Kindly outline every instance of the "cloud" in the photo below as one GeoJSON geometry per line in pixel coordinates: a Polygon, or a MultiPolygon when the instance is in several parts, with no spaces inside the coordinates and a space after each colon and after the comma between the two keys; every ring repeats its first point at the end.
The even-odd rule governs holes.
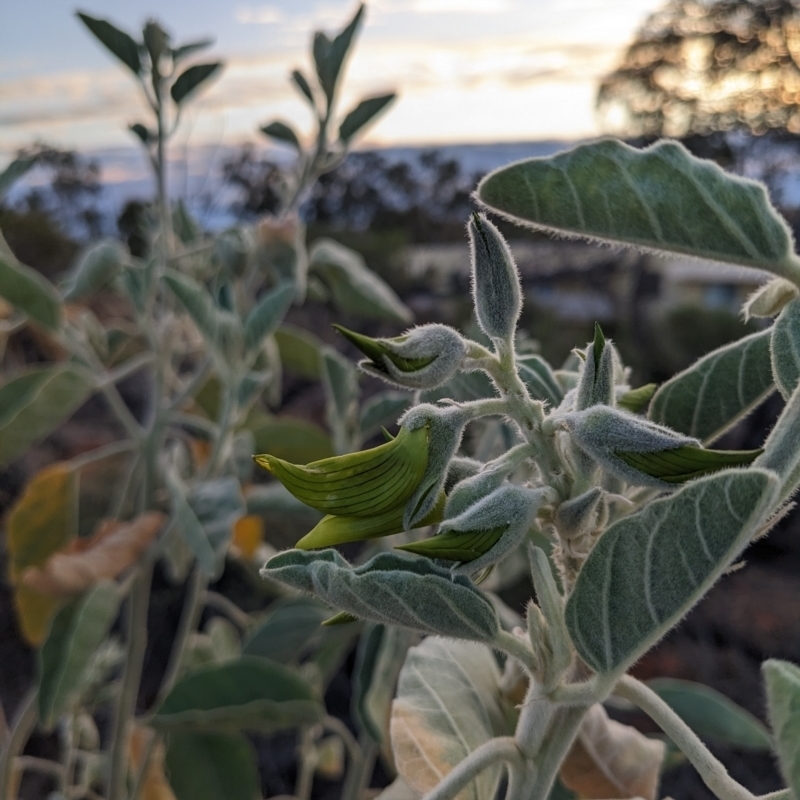
{"type": "Polygon", "coordinates": [[[411,11],[423,14],[465,14],[494,15],[502,13],[508,10],[508,3],[504,0],[414,0],[411,4],[411,11]]]}

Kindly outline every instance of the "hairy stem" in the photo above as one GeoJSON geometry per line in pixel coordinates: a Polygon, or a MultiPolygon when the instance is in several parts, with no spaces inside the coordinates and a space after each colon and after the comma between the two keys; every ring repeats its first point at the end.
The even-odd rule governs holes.
{"type": "Polygon", "coordinates": [[[492,645],[496,649],[518,660],[531,676],[535,673],[537,665],[535,655],[526,641],[506,631],[501,630],[497,635],[492,645]]]}
{"type": "Polygon", "coordinates": [[[242,631],[246,631],[249,627],[252,621],[250,616],[239,608],[236,604],[220,593],[207,590],[202,593],[202,604],[206,606],[214,608],[222,613],[238,626],[242,631]]]}
{"type": "Polygon", "coordinates": [[[352,760],[342,789],[341,800],[360,800],[365,788],[368,788],[368,784],[371,779],[376,757],[379,749],[376,743],[367,735],[362,733],[356,745],[358,749],[358,756],[352,760]]]}
{"type": "Polygon", "coordinates": [[[22,751],[36,723],[37,717],[37,690],[32,687],[24,697],[15,716],[6,745],[3,749],[0,758],[0,800],[10,800],[12,793],[11,783],[13,778],[15,760],[22,751]]]}
{"type": "Polygon", "coordinates": [[[454,768],[444,778],[432,791],[425,795],[424,800],[453,800],[458,794],[465,787],[483,771],[493,765],[502,762],[521,769],[524,764],[523,759],[514,739],[510,737],[499,737],[490,740],[474,750],[454,768]]]}
{"type": "Polygon", "coordinates": [[[694,732],[655,692],[633,677],[626,675],[621,678],[616,685],[614,693],[632,702],[652,718],[684,754],[700,775],[703,781],[712,792],[722,800],[754,800],[755,796],[731,777],[721,762],[712,755],[694,732]]]}

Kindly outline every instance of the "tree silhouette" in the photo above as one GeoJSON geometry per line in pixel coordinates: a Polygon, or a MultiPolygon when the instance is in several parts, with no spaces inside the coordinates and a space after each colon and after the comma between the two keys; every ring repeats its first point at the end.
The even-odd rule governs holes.
{"type": "Polygon", "coordinates": [[[648,18],[624,55],[621,65],[601,82],[597,99],[598,111],[607,128],[623,135],[649,138],[660,136],[684,137],[740,129],[757,135],[774,130],[800,135],[800,0],[674,0],[648,18]]]}

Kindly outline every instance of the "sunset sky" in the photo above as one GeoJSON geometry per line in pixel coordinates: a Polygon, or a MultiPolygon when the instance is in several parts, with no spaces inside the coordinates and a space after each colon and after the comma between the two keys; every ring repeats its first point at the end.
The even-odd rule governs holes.
{"type": "MultiPolygon", "coordinates": [[[[372,0],[355,54],[350,63],[342,106],[343,113],[361,96],[397,88],[401,98],[371,130],[364,144],[377,145],[495,142],[555,138],[579,138],[598,133],[592,108],[597,79],[616,64],[622,49],[649,12],[661,4],[655,0],[372,0]]],[[[353,0],[277,0],[273,2],[202,0],[86,0],[80,10],[109,19],[135,34],[148,16],[156,15],[179,42],[210,35],[217,39],[209,57],[224,59],[227,66],[220,79],[194,103],[177,136],[180,144],[237,143],[256,139],[256,127],[280,116],[304,132],[310,128],[309,110],[290,87],[286,77],[293,66],[312,73],[308,44],[313,28],[339,29],[357,8],[353,0]]],[[[65,0],[6,0],[0,7],[0,164],[17,148],[37,140],[82,150],[133,145],[125,124],[144,118],[143,106],[131,75],[101,48],[74,17],[74,4],[65,0]]]]}

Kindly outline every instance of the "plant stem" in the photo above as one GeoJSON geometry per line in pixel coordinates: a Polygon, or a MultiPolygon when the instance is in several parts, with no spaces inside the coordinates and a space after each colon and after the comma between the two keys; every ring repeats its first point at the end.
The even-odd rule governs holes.
{"type": "Polygon", "coordinates": [[[554,715],[536,760],[537,768],[530,792],[524,796],[529,800],[547,800],[557,777],[559,769],[571,747],[589,706],[559,708],[554,715]]]}
{"type": "Polygon", "coordinates": [[[110,756],[110,770],[108,800],[120,800],[124,796],[127,768],[129,725],[135,714],[139,686],[147,641],[147,618],[153,569],[152,562],[145,556],[139,567],[139,572],[128,601],[127,628],[128,639],[122,685],[114,725],[110,756]]]}
{"type": "Polygon", "coordinates": [[[474,750],[445,776],[439,784],[430,792],[424,796],[424,800],[453,800],[461,790],[479,775],[483,771],[491,766],[500,762],[504,762],[521,769],[524,764],[522,757],[514,739],[510,737],[497,737],[486,742],[474,750]]]}
{"type": "Polygon", "coordinates": [[[358,754],[352,761],[342,791],[341,800],[360,800],[371,779],[375,762],[379,749],[375,741],[368,734],[361,733],[357,744],[358,754]]]}
{"type": "Polygon", "coordinates": [[[30,756],[17,756],[14,760],[14,769],[21,771],[29,770],[42,772],[49,775],[59,780],[61,780],[65,773],[64,767],[59,763],[46,759],[30,756]]]}
{"type": "Polygon", "coordinates": [[[313,778],[316,767],[316,759],[310,751],[314,743],[314,736],[312,727],[305,727],[300,733],[300,741],[298,745],[298,771],[294,795],[299,800],[310,800],[313,784],[313,778]]]}
{"type": "Polygon", "coordinates": [[[506,631],[500,630],[491,646],[517,659],[528,672],[532,676],[536,670],[536,660],[533,652],[525,640],[521,639],[506,631]]]}
{"type": "Polygon", "coordinates": [[[37,704],[37,688],[31,688],[24,697],[20,705],[11,727],[9,739],[0,756],[0,800],[10,800],[11,794],[11,783],[13,776],[15,759],[22,751],[36,723],[38,713],[37,704]]]}
{"type": "Polygon", "coordinates": [[[234,603],[222,594],[207,590],[202,593],[201,601],[203,605],[212,607],[221,612],[237,625],[242,631],[246,631],[250,626],[252,619],[247,613],[243,611],[234,603]]]}
{"type": "Polygon", "coordinates": [[[700,775],[703,781],[712,792],[722,800],[755,800],[755,796],[731,777],[721,762],[712,755],[691,728],[654,692],[647,686],[631,676],[626,675],[621,678],[614,689],[614,693],[632,702],[652,718],[684,754],[700,775]]]}

